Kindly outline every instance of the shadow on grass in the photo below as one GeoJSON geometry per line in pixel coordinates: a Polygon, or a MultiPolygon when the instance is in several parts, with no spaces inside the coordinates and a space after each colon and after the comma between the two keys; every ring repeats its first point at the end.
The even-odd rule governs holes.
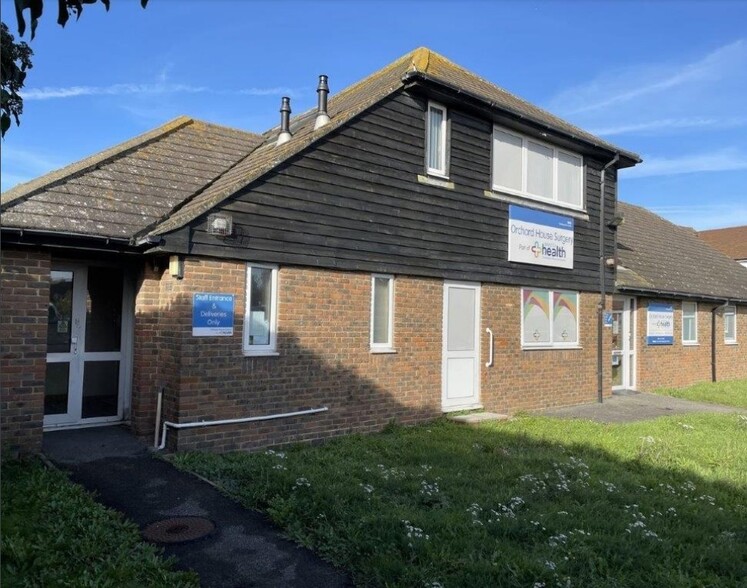
{"type": "Polygon", "coordinates": [[[247,506],[264,510],[295,539],[352,571],[358,584],[366,586],[669,586],[743,586],[747,572],[747,495],[744,484],[744,440],[747,430],[736,415],[694,415],[620,426],[527,417],[504,425],[468,428],[441,421],[412,428],[390,427],[384,434],[337,439],[319,447],[295,447],[283,452],[213,455],[195,453],[172,456],[176,464],[212,479],[247,506]]]}

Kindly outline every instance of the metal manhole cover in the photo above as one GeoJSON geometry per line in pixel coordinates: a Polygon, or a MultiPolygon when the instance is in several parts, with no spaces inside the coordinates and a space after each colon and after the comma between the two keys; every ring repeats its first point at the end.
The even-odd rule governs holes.
{"type": "Polygon", "coordinates": [[[155,522],[145,527],[142,532],[143,537],[149,541],[157,543],[181,543],[195,540],[203,537],[209,534],[215,529],[215,525],[211,520],[201,517],[185,516],[187,517],[175,517],[155,522]]]}

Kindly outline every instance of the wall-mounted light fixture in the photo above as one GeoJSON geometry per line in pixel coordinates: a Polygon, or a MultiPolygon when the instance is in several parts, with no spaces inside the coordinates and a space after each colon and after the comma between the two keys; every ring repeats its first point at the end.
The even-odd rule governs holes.
{"type": "Polygon", "coordinates": [[[208,216],[207,230],[210,235],[221,236],[229,236],[233,234],[233,229],[232,216],[229,214],[221,212],[222,213],[213,213],[208,216]]]}
{"type": "Polygon", "coordinates": [[[179,279],[183,279],[184,275],[184,259],[177,255],[172,255],[169,259],[169,272],[172,277],[179,279]]]}
{"type": "Polygon", "coordinates": [[[616,214],[611,221],[607,224],[608,228],[612,229],[616,229],[623,224],[624,224],[624,216],[621,214],[616,214]]]}

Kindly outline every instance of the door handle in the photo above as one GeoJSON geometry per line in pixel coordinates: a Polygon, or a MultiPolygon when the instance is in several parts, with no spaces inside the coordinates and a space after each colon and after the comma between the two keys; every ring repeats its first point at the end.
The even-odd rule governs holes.
{"type": "Polygon", "coordinates": [[[78,349],[78,337],[71,337],[71,341],[72,351],[73,355],[77,355],[78,349]]]}
{"type": "Polygon", "coordinates": [[[494,338],[492,330],[490,328],[486,328],[486,331],[489,335],[489,358],[488,362],[484,365],[489,368],[493,366],[494,344],[494,338]]]}

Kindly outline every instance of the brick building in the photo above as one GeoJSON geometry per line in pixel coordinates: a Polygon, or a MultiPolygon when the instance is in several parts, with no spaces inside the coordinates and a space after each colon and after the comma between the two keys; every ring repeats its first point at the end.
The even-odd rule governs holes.
{"type": "Polygon", "coordinates": [[[699,237],[705,241],[712,247],[740,263],[742,266],[747,267],[747,225],[718,229],[706,230],[698,233],[699,237]]]}
{"type": "Polygon", "coordinates": [[[617,253],[619,262],[613,306],[613,388],[647,390],[663,387],[683,387],[700,382],[747,378],[747,274],[738,263],[708,245],[691,229],[675,225],[642,208],[619,201],[618,210],[625,220],[617,232],[617,253]]]}
{"type": "Polygon", "coordinates": [[[1,373],[3,446],[27,453],[39,450],[42,430],[127,422],[138,435],[151,436],[157,431],[170,449],[245,449],[379,429],[392,419],[412,424],[449,411],[476,408],[505,412],[590,401],[612,392],[608,366],[614,329],[602,329],[601,293],[613,291],[617,169],[635,165],[640,159],[514,96],[422,47],[328,99],[326,77],[320,77],[318,108],[291,119],[289,100],[283,99],[280,126],[259,136],[183,117],[107,151],[17,187],[2,195],[1,373]],[[598,387],[598,361],[607,376],[598,387]]]}

